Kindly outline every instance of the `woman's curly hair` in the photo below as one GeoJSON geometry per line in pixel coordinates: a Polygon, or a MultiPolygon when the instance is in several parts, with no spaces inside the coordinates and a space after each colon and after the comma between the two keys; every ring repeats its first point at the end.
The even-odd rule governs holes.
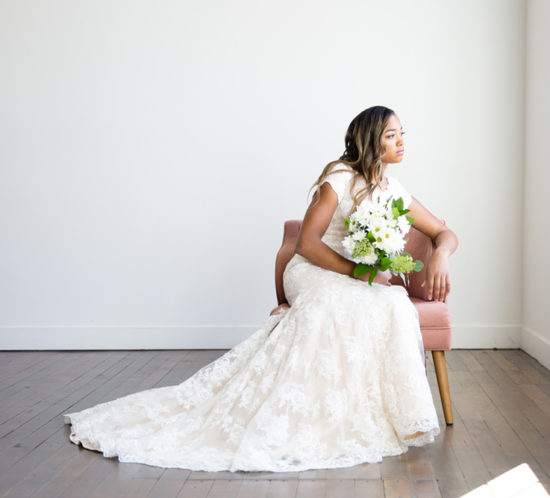
{"type": "Polygon", "coordinates": [[[346,169],[335,169],[336,164],[344,164],[352,168],[356,173],[353,178],[351,188],[352,193],[359,178],[363,177],[367,185],[354,195],[352,211],[366,196],[371,194],[376,187],[380,185],[383,179],[383,164],[381,159],[385,152],[382,137],[390,117],[395,114],[393,110],[383,106],[373,106],[363,111],[354,118],[348,127],[345,138],[345,150],[339,159],[332,161],[326,165],[318,179],[309,190],[316,188],[312,199],[317,199],[320,186],[329,174],[347,171],[346,169]]]}

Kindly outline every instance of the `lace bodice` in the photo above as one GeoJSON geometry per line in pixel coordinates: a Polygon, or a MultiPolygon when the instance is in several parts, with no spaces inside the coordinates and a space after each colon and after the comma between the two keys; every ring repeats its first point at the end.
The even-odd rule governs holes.
{"type": "MultiPolygon", "coordinates": [[[[351,214],[353,207],[353,196],[364,188],[365,184],[365,180],[360,177],[351,191],[351,185],[353,177],[356,173],[349,167],[343,164],[339,164],[333,168],[333,172],[323,181],[329,183],[338,197],[338,205],[328,226],[321,240],[336,252],[347,259],[342,242],[347,233],[344,221],[351,214]],[[340,169],[347,170],[343,172],[335,172],[340,169]]],[[[371,196],[367,197],[363,202],[373,198],[378,199],[382,202],[386,202],[390,197],[397,198],[402,197],[404,202],[404,207],[408,207],[412,201],[412,197],[399,181],[398,179],[392,176],[386,176],[388,180],[387,188],[383,189],[376,187],[371,196]]],[[[292,267],[295,263],[306,261],[301,255],[296,255],[288,264],[292,267]]]]}

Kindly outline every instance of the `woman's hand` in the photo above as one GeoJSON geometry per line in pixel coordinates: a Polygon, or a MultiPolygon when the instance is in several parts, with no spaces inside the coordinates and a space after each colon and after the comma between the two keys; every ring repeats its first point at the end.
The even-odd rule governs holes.
{"type": "Polygon", "coordinates": [[[270,312],[270,316],[280,312],[280,311],[290,308],[290,305],[287,303],[283,303],[275,308],[270,312]]]}
{"type": "Polygon", "coordinates": [[[409,215],[414,219],[412,226],[430,237],[435,244],[436,248],[430,261],[426,268],[426,280],[420,285],[423,287],[428,286],[428,299],[445,302],[450,290],[449,263],[449,257],[456,249],[458,245],[458,239],[454,233],[446,225],[445,221],[438,218],[429,211],[418,201],[412,196],[412,201],[409,207],[409,215]]]}
{"type": "Polygon", "coordinates": [[[421,287],[428,286],[428,300],[432,300],[445,302],[450,290],[450,270],[449,257],[447,253],[436,249],[427,267],[426,275],[426,279],[421,285],[421,287]]]}
{"type": "MultiPolygon", "coordinates": [[[[388,281],[391,279],[392,275],[389,269],[388,269],[383,272],[379,270],[378,271],[376,276],[373,281],[379,283],[383,285],[391,286],[392,284],[388,281]]],[[[370,273],[367,272],[366,274],[355,278],[368,282],[370,273]]]]}
{"type": "MultiPolygon", "coordinates": [[[[290,307],[291,306],[287,303],[282,303],[284,304],[281,304],[275,308],[270,312],[270,316],[277,314],[286,309],[289,309],[290,307]]],[[[268,333],[268,335],[270,335],[276,327],[278,325],[275,325],[268,333]]]]}

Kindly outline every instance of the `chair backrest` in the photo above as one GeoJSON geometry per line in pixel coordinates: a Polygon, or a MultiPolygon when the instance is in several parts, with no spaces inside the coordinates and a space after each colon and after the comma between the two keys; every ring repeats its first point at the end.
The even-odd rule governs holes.
{"type": "MultiPolygon", "coordinates": [[[[411,226],[406,237],[408,240],[403,251],[410,253],[415,260],[420,259],[424,264],[424,268],[419,272],[412,272],[410,275],[410,284],[407,288],[409,296],[427,300],[428,291],[427,286],[421,287],[425,279],[427,265],[431,258],[434,250],[434,245],[431,239],[422,232],[411,226]]],[[[277,254],[275,266],[275,281],[278,304],[286,302],[283,286],[283,273],[286,266],[294,254],[298,235],[301,228],[302,220],[287,220],[284,224],[284,229],[282,245],[277,254]]],[[[390,282],[394,285],[403,285],[402,279],[398,276],[392,276],[390,282]]]]}

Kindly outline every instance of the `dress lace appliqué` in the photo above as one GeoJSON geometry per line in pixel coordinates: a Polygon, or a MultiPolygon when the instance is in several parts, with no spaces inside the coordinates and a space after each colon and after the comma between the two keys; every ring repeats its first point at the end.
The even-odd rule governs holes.
{"type": "MultiPolygon", "coordinates": [[[[178,385],[150,389],[96,405],[78,412],[64,414],[65,424],[72,424],[70,441],[124,462],[141,463],[160,467],[210,471],[298,471],[310,469],[347,467],[365,462],[378,462],[385,456],[402,454],[411,445],[419,446],[431,442],[439,432],[438,421],[424,367],[422,340],[417,313],[404,287],[367,283],[319,267],[296,254],[286,267],[283,277],[285,293],[291,307],[269,317],[255,333],[178,385]],[[418,431],[426,433],[414,439],[403,438],[418,431]]],[[[343,255],[341,241],[345,235],[344,219],[352,205],[351,193],[345,192],[323,238],[324,242],[343,255]]],[[[382,195],[407,194],[397,181],[391,181],[382,195]]]]}

